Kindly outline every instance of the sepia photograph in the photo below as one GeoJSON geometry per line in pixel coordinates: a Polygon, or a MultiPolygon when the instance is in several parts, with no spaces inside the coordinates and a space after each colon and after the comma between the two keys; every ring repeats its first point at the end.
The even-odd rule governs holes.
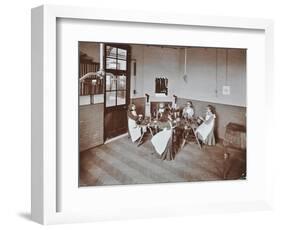
{"type": "Polygon", "coordinates": [[[78,62],[79,68],[78,78],[79,98],[79,187],[94,186],[169,183],[229,180],[247,180],[246,142],[247,106],[247,72],[246,68],[247,50],[228,47],[209,47],[175,46],[156,44],[128,44],[80,41],[78,62]]]}

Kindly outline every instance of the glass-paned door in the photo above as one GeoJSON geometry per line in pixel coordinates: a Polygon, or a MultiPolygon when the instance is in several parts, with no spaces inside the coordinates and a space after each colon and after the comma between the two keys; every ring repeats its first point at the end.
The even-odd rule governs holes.
{"type": "Polygon", "coordinates": [[[104,63],[106,75],[105,80],[105,140],[112,137],[119,135],[127,131],[127,117],[126,112],[128,107],[130,96],[130,81],[129,77],[130,69],[129,70],[130,62],[130,47],[128,46],[117,44],[105,44],[105,50],[104,63]]]}

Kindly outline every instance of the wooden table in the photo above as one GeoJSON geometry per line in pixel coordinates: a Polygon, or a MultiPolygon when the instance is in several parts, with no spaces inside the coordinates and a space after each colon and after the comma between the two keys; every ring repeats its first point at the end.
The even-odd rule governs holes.
{"type": "MultiPolygon", "coordinates": [[[[175,132],[177,132],[178,129],[179,131],[179,132],[183,139],[181,146],[181,148],[183,148],[187,140],[188,135],[190,131],[191,131],[195,138],[196,142],[201,150],[201,145],[199,140],[195,132],[198,126],[196,120],[191,120],[181,119],[181,120],[175,123],[175,132]]],[[[178,138],[178,136],[176,133],[177,136],[178,138]]]]}
{"type": "MultiPolygon", "coordinates": [[[[199,147],[201,150],[201,145],[199,140],[195,132],[198,126],[198,125],[195,119],[193,120],[187,120],[183,118],[177,121],[175,120],[171,121],[172,123],[172,127],[173,131],[172,140],[173,150],[174,152],[178,152],[181,148],[183,148],[187,140],[187,136],[190,131],[192,132],[199,147]]],[[[153,136],[164,128],[163,123],[156,119],[155,119],[151,121],[149,117],[146,117],[144,120],[140,121],[137,125],[143,129],[141,130],[145,130],[147,131],[143,131],[141,136],[138,142],[139,147],[142,143],[143,138],[146,132],[149,131],[150,135],[153,136]]]]}
{"type": "MultiPolygon", "coordinates": [[[[195,132],[195,131],[198,126],[196,120],[191,120],[181,119],[177,121],[175,120],[171,121],[172,123],[172,127],[173,131],[172,138],[173,152],[177,152],[182,148],[183,148],[187,140],[187,136],[190,131],[191,131],[195,138],[196,142],[201,150],[201,145],[199,140],[195,132]]],[[[163,129],[162,124],[161,122],[156,119],[152,121],[151,121],[149,125],[150,131],[152,136],[163,129]]]]}

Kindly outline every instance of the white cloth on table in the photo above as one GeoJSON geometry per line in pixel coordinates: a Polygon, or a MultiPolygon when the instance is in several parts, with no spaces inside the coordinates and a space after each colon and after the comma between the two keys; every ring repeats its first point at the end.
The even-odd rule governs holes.
{"type": "Polygon", "coordinates": [[[141,128],[137,125],[136,121],[132,119],[129,116],[128,118],[128,126],[129,132],[132,142],[134,142],[140,138],[141,136],[141,128]]]}
{"type": "Polygon", "coordinates": [[[215,123],[215,118],[216,118],[215,114],[207,114],[205,118],[205,121],[197,128],[195,132],[196,134],[199,133],[202,138],[202,141],[205,141],[209,135],[213,130],[215,123]]]}
{"type": "Polygon", "coordinates": [[[165,128],[164,130],[158,133],[152,137],[151,141],[157,153],[161,156],[164,152],[166,148],[170,138],[171,138],[172,133],[172,129],[169,129],[165,128]]]}

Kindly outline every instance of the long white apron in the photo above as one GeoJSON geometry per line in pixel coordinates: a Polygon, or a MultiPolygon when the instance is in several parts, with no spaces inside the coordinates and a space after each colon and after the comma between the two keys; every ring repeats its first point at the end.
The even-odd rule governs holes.
{"type": "Polygon", "coordinates": [[[172,129],[169,129],[165,128],[164,130],[158,133],[152,137],[151,141],[157,153],[161,156],[164,152],[168,143],[169,140],[172,134],[172,129]]]}
{"type": "Polygon", "coordinates": [[[195,132],[196,134],[199,133],[202,138],[202,141],[205,141],[210,133],[211,133],[214,127],[215,121],[216,116],[214,115],[206,115],[205,121],[197,128],[195,132]]]}
{"type": "Polygon", "coordinates": [[[132,142],[135,142],[137,140],[141,137],[141,129],[138,125],[137,127],[136,121],[132,119],[129,116],[128,119],[128,127],[130,135],[132,142]]]}

